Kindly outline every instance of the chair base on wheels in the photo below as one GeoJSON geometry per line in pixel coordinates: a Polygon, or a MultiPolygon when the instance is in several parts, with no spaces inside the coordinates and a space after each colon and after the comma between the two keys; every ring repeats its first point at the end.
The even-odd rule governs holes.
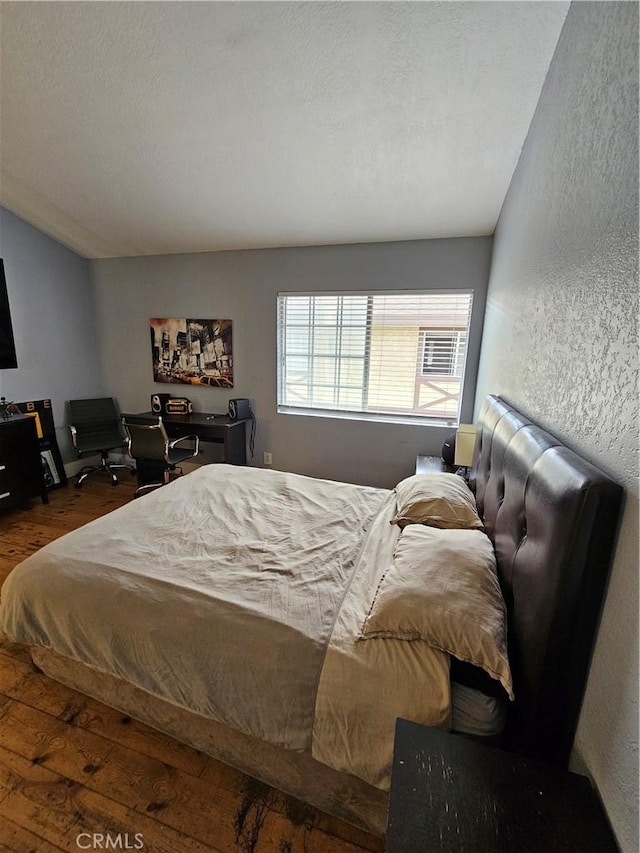
{"type": "Polygon", "coordinates": [[[128,469],[132,474],[136,472],[132,465],[121,463],[109,463],[108,452],[102,452],[100,465],[85,466],[78,472],[75,484],[75,488],[80,488],[85,479],[91,474],[98,472],[103,472],[108,473],[111,477],[113,486],[117,486],[119,481],[114,469],[128,469]]]}
{"type": "Polygon", "coordinates": [[[181,463],[198,455],[199,449],[199,438],[195,435],[187,435],[170,441],[160,415],[124,415],[121,420],[127,434],[129,454],[136,461],[138,480],[138,488],[133,497],[138,497],[147,492],[162,486],[182,475],[181,463]]]}
{"type": "Polygon", "coordinates": [[[176,466],[169,468],[165,468],[162,474],[162,479],[149,482],[145,482],[140,484],[134,493],[134,498],[137,498],[147,493],[163,486],[183,475],[183,468],[176,466]]]}

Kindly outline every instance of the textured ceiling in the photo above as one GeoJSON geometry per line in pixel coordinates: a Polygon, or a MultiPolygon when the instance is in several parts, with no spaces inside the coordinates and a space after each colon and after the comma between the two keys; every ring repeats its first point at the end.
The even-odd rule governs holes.
{"type": "Polygon", "coordinates": [[[88,258],[262,247],[381,241],[492,234],[569,5],[563,2],[420,2],[408,3],[222,2],[1,3],[0,201],[9,209],[88,258]]]}

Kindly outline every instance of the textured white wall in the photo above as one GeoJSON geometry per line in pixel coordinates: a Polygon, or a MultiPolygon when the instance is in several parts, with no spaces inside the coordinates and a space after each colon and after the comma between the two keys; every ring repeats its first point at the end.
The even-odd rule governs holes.
{"type": "Polygon", "coordinates": [[[475,407],[487,393],[500,393],[611,474],[626,489],[626,505],[575,746],[574,764],[585,766],[596,783],[624,851],[638,853],[638,149],[638,6],[631,3],[572,3],[496,232],[475,407]]]}

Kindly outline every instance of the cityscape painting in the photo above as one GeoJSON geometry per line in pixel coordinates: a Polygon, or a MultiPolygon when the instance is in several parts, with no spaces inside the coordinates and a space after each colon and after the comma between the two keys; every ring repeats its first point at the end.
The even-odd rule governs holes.
{"type": "Polygon", "coordinates": [[[233,388],[232,321],[227,319],[151,318],[150,328],[154,381],[160,383],[175,383],[225,388],[233,388]]]}

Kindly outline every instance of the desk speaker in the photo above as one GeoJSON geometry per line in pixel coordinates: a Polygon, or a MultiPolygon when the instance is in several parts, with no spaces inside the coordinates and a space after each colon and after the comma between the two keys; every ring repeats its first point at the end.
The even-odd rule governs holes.
{"type": "Polygon", "coordinates": [[[166,414],[166,405],[171,396],[170,394],[152,394],[151,397],[151,410],[156,414],[166,414]]]}
{"type": "Polygon", "coordinates": [[[228,409],[228,414],[231,421],[247,419],[251,417],[251,408],[249,399],[243,398],[229,400],[228,409]]]}

